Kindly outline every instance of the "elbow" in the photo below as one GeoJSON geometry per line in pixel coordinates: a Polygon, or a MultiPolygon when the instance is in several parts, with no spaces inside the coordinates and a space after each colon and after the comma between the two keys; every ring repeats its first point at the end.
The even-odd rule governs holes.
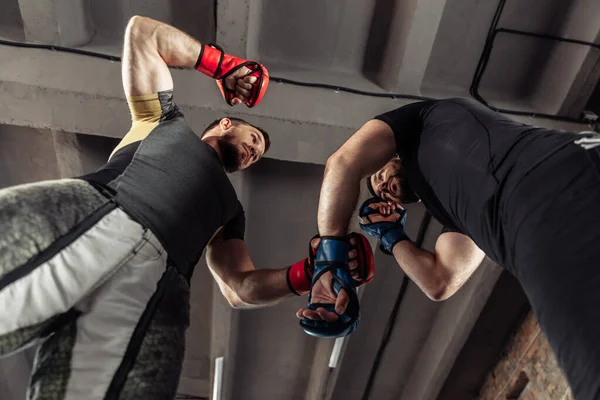
{"type": "Polygon", "coordinates": [[[441,302],[446,300],[452,296],[456,291],[448,282],[444,281],[445,282],[440,282],[435,284],[428,287],[424,291],[428,298],[435,302],[441,302]]]}
{"type": "Polygon", "coordinates": [[[234,292],[229,290],[227,291],[222,291],[223,294],[231,308],[236,309],[242,309],[246,307],[247,305],[237,292],[234,292]]]}
{"type": "Polygon", "coordinates": [[[145,17],[137,15],[133,15],[129,20],[126,26],[125,33],[126,37],[130,37],[133,36],[139,32],[144,24],[145,17]]]}
{"type": "Polygon", "coordinates": [[[360,175],[361,173],[360,169],[361,165],[352,155],[349,155],[347,151],[343,151],[343,148],[337,151],[329,157],[326,163],[326,173],[338,171],[343,171],[344,176],[360,175]]]}
{"type": "Polygon", "coordinates": [[[152,24],[153,20],[143,16],[135,15],[129,19],[125,30],[125,34],[124,39],[126,43],[134,43],[138,44],[142,41],[144,41],[151,37],[153,31],[152,24]]]}
{"type": "Polygon", "coordinates": [[[330,156],[329,157],[326,163],[326,167],[329,168],[342,168],[348,165],[349,164],[351,164],[349,158],[346,153],[341,150],[343,149],[338,149],[337,151],[330,156]]]}
{"type": "Polygon", "coordinates": [[[228,295],[227,300],[231,308],[236,309],[243,309],[245,304],[236,296],[229,296],[228,295]]]}
{"type": "Polygon", "coordinates": [[[445,289],[438,289],[436,290],[428,290],[426,293],[427,297],[431,300],[435,302],[441,302],[448,299],[450,297],[451,297],[452,293],[448,293],[445,289]]]}
{"type": "Polygon", "coordinates": [[[243,286],[234,291],[230,292],[226,297],[229,304],[232,308],[237,309],[242,309],[250,307],[255,305],[256,301],[251,290],[249,290],[243,286]]]}

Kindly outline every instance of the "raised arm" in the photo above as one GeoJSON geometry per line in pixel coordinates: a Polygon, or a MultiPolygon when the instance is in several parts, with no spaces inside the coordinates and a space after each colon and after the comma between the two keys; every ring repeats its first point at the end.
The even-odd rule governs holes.
{"type": "Polygon", "coordinates": [[[185,33],[171,26],[149,18],[140,16],[133,16],[126,27],[123,50],[122,71],[123,86],[126,96],[134,96],[150,94],[173,89],[173,81],[168,66],[193,68],[199,56],[202,44],[185,33]]]}
{"type": "Polygon", "coordinates": [[[390,126],[379,120],[371,120],[361,128],[337,151],[328,159],[321,191],[318,212],[318,225],[320,236],[345,236],[359,195],[361,179],[375,172],[389,161],[396,154],[394,135],[390,126]]]}
{"type": "MultiPolygon", "coordinates": [[[[132,127],[114,151],[113,154],[122,147],[145,138],[159,122],[170,114],[170,118],[181,114],[173,101],[173,82],[169,66],[188,68],[196,68],[205,75],[215,78],[213,69],[217,69],[220,76],[225,68],[219,66],[219,58],[222,54],[220,50],[202,44],[182,31],[161,22],[143,16],[133,16],[127,26],[124,37],[122,64],[122,80],[132,117],[132,127]]],[[[241,61],[223,53],[224,59],[228,60],[228,67],[232,68],[222,82],[218,81],[217,85],[223,86],[227,89],[231,105],[237,105],[248,100],[254,91],[253,86],[257,81],[257,77],[250,75],[252,71],[246,67],[234,68],[241,61]]],[[[266,90],[266,83],[261,83],[262,91],[266,90]]],[[[256,99],[253,104],[258,104],[256,99]]]]}

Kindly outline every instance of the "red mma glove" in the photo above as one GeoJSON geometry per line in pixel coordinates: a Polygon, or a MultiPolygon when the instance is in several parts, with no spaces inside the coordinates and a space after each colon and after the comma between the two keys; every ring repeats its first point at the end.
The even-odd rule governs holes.
{"type": "MultiPolygon", "coordinates": [[[[357,256],[348,260],[351,261],[356,260],[358,265],[352,272],[357,273],[358,277],[354,278],[355,287],[361,286],[368,283],[374,278],[375,272],[375,264],[373,251],[366,237],[362,234],[354,232],[348,235],[351,244],[350,251],[356,250],[357,256]]],[[[317,250],[310,245],[315,238],[319,238],[319,235],[315,235],[309,242],[309,256],[305,259],[299,261],[289,267],[287,273],[287,280],[288,286],[293,293],[297,295],[304,295],[310,292],[311,285],[314,268],[314,262],[317,250]]]]}
{"type": "Polygon", "coordinates": [[[225,79],[240,69],[245,67],[251,70],[249,76],[253,76],[257,78],[256,82],[252,84],[252,88],[248,100],[244,103],[248,107],[253,107],[259,104],[263,97],[267,89],[269,81],[269,76],[268,71],[262,64],[229,55],[224,52],[221,47],[215,44],[203,45],[195,68],[195,69],[212,78],[217,80],[217,85],[223,97],[228,104],[232,106],[232,100],[236,98],[237,92],[233,89],[229,89],[225,84],[225,79]]]}

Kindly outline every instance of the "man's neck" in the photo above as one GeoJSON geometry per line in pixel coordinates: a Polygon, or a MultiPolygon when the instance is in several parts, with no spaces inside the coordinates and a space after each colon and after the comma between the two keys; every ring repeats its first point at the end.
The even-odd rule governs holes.
{"type": "Polygon", "coordinates": [[[201,140],[213,148],[217,155],[220,161],[223,166],[223,168],[225,168],[223,164],[223,159],[220,148],[218,142],[219,138],[215,136],[206,136],[202,138],[201,139],[201,140]]]}

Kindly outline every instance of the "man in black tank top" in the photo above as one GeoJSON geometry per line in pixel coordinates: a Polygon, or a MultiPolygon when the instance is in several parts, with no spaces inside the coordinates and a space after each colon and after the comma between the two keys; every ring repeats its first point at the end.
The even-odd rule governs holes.
{"type": "MultiPolygon", "coordinates": [[[[196,135],[173,100],[173,84],[168,65],[196,69],[214,79],[228,104],[254,106],[261,101],[269,81],[265,66],[225,54],[219,47],[203,45],[177,29],[145,17],[133,17],[126,28],[123,57],[123,83],[132,117],[132,126],[103,167],[93,173],[77,178],[31,184],[0,190],[0,356],[20,350],[33,341],[47,337],[39,351],[31,380],[30,398],[141,399],[174,399],[183,362],[185,331],[189,323],[189,281],[203,251],[207,248],[207,263],[224,296],[234,308],[269,306],[287,297],[307,293],[313,267],[312,256],[285,269],[255,269],[244,241],[245,214],[227,174],[252,166],[269,150],[270,140],[266,131],[236,118],[221,118],[196,135]]],[[[372,274],[364,274],[364,281],[372,279],[372,274]]]]}
{"type": "MultiPolygon", "coordinates": [[[[337,151],[328,161],[319,204],[319,233],[323,236],[345,236],[356,203],[361,180],[367,177],[367,184],[374,197],[359,207],[359,222],[364,230],[378,239],[384,252],[393,255],[408,276],[434,301],[444,300],[456,292],[478,267],[486,254],[518,278],[572,388],[575,398],[583,400],[600,399],[600,324],[599,320],[600,296],[600,134],[591,131],[578,134],[529,126],[511,120],[469,99],[449,99],[414,103],[378,116],[366,124],[337,151]],[[406,214],[400,204],[421,201],[425,207],[444,227],[436,243],[434,254],[417,248],[404,232],[406,214]]],[[[305,309],[297,313],[299,318],[332,320],[337,315],[305,309]]],[[[313,285],[313,302],[321,302],[320,293],[330,284],[326,275],[313,285]]]]}

